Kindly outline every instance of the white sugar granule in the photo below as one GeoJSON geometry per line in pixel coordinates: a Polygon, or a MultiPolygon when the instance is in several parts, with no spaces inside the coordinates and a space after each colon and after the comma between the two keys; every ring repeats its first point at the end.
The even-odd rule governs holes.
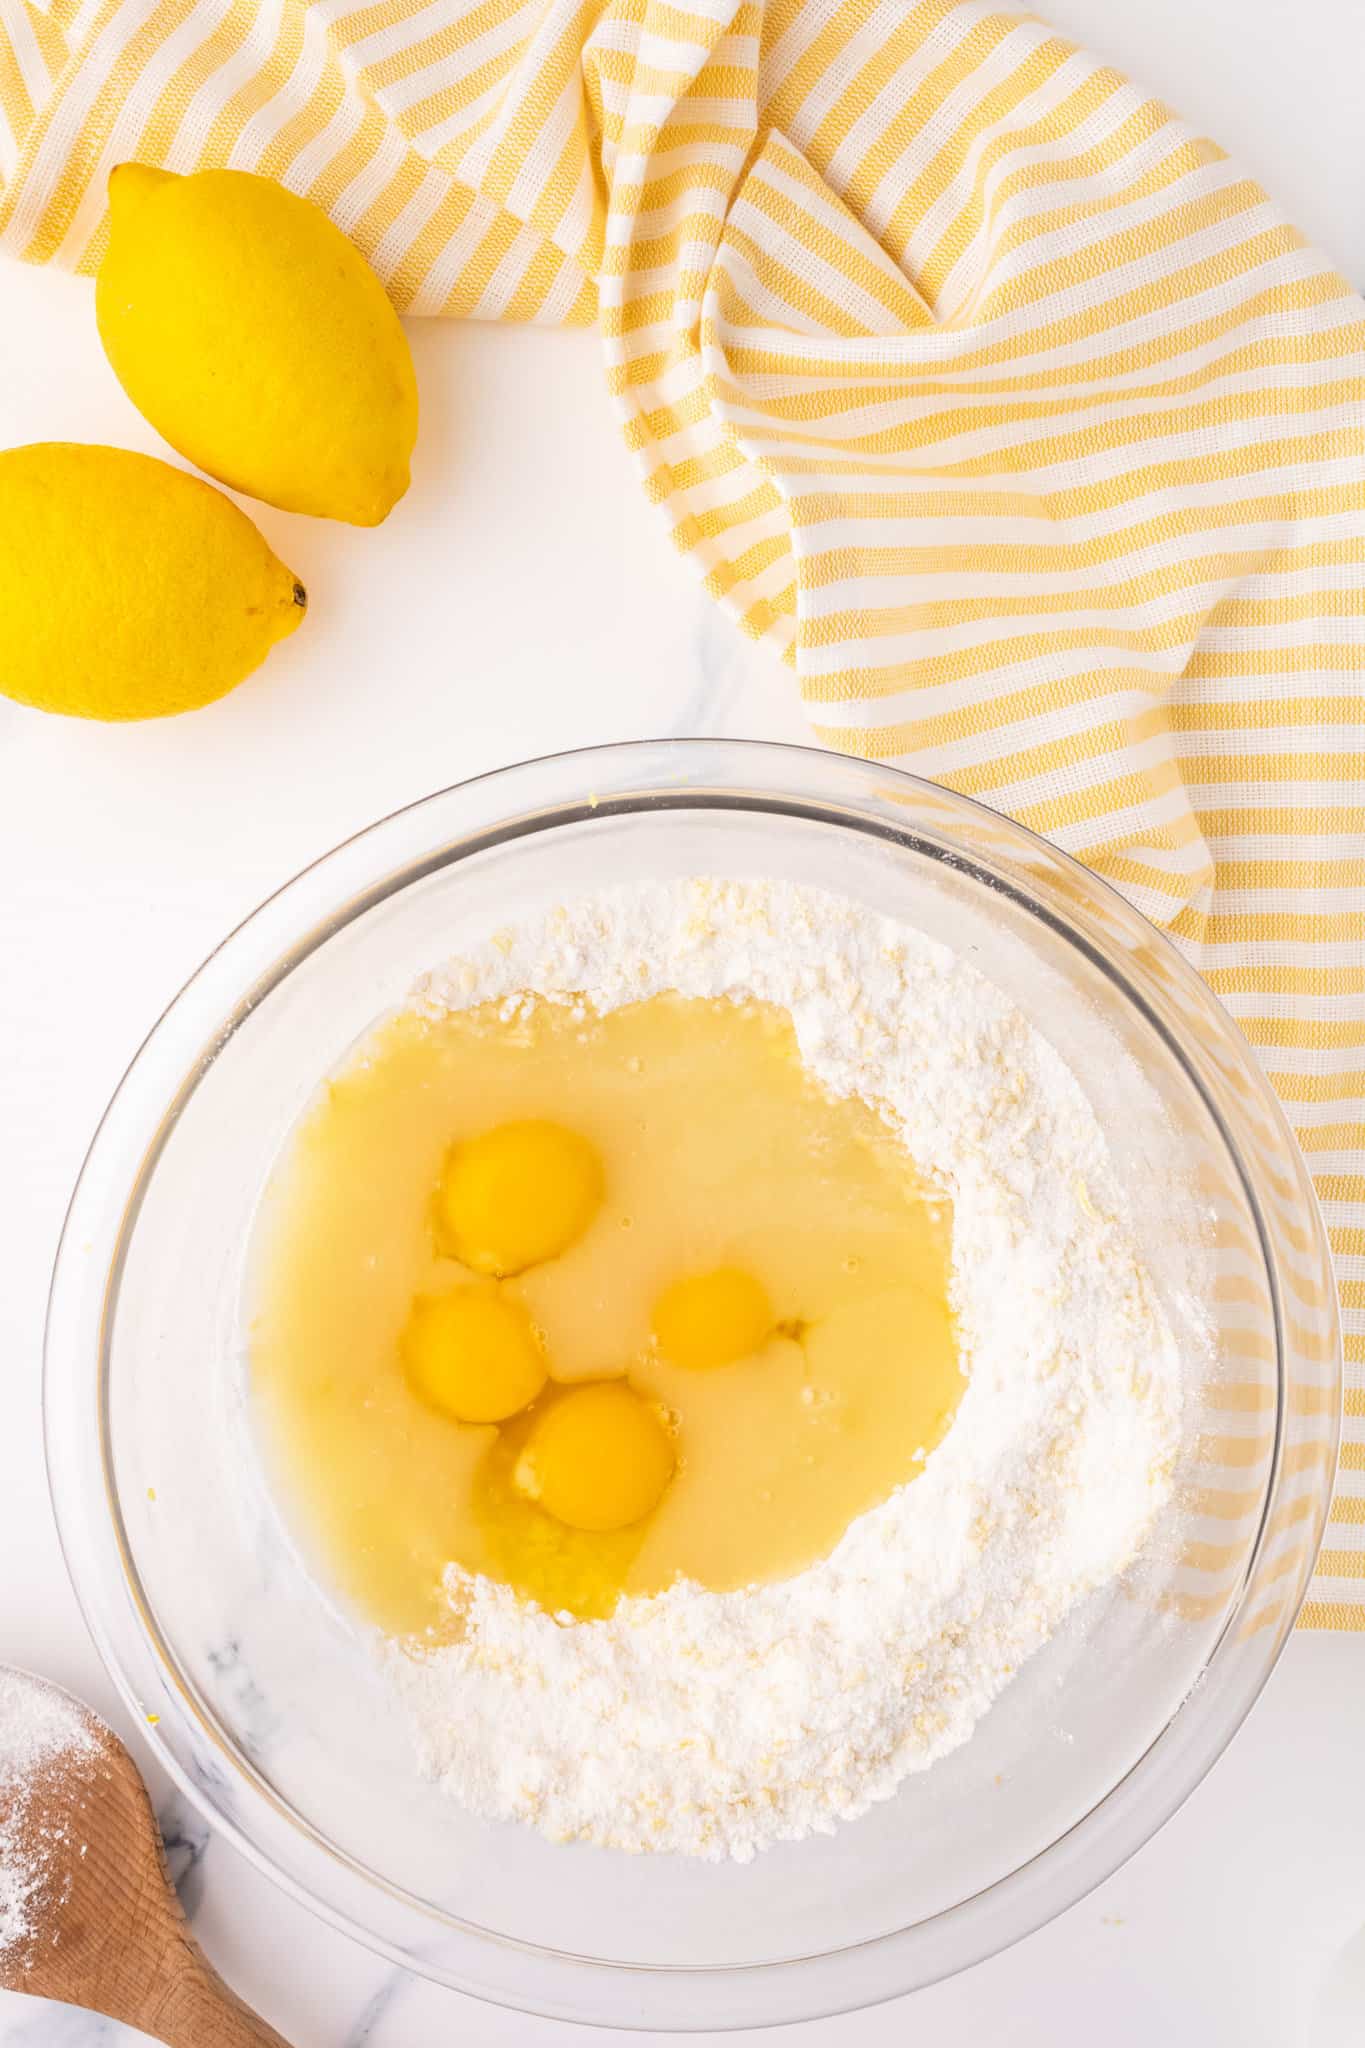
{"type": "Polygon", "coordinates": [[[16,1670],[0,1670],[0,1960],[11,1960],[33,1941],[51,1884],[53,1851],[65,1841],[35,1817],[35,1794],[76,1755],[89,1752],[95,1741],[95,1723],[78,1703],[53,1687],[16,1670]]]}
{"type": "Polygon", "coordinates": [[[767,1844],[830,1831],[963,1742],[1022,1662],[1054,1634],[1072,1607],[1131,1563],[1169,1493],[1179,1435],[1180,1383],[1175,1344],[1123,1222],[1123,1205],[1094,1115],[1070,1071],[999,990],[941,944],[833,895],[794,886],[696,880],[604,891],[511,932],[424,980],[414,1000],[433,1013],[531,993],[604,1011],[663,992],[770,1002],[790,1012],[805,1065],[834,1096],[858,1095],[882,1109],[922,1172],[953,1201],[953,1301],[968,1384],[954,1424],[917,1479],[856,1520],[827,1559],[789,1580],[719,1595],[682,1582],[655,1596],[624,1598],[607,1621],[552,1616],[452,1564],[445,1580],[462,1639],[435,1649],[389,1642],[380,1653],[408,1708],[423,1768],[465,1807],[484,1817],[528,1821],[554,1839],[745,1860],[767,1844]]]}

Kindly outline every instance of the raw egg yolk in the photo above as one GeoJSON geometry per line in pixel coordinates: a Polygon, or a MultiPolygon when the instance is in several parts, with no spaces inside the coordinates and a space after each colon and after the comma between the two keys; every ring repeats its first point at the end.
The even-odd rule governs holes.
{"type": "Polygon", "coordinates": [[[490,1286],[468,1286],[440,1296],[418,1297],[402,1337],[402,1352],[410,1384],[423,1400],[446,1415],[467,1423],[495,1423],[520,1411],[538,1397],[547,1379],[546,1366],[537,1333],[525,1306],[490,1286]]]}
{"type": "Polygon", "coordinates": [[[516,1468],[515,1482],[557,1520],[579,1531],[604,1532],[622,1529],[643,1519],[658,1503],[673,1473],[676,1458],[671,1438],[653,1409],[623,1381],[584,1385],[556,1401],[537,1417],[516,1468]]]}
{"type": "Polygon", "coordinates": [[[653,1332],[662,1354],[674,1364],[692,1368],[709,1368],[728,1364],[759,1350],[774,1329],[773,1311],[764,1288],[753,1276],[737,1268],[725,1267],[676,1281],[657,1299],[653,1314],[653,1332]]]}
{"type": "Polygon", "coordinates": [[[508,1122],[453,1147],[446,1161],[436,1200],[437,1229],[443,1250],[474,1270],[499,1277],[514,1274],[561,1254],[585,1232],[601,1203],[604,1185],[602,1166],[595,1148],[579,1134],[546,1119],[508,1122]]]}

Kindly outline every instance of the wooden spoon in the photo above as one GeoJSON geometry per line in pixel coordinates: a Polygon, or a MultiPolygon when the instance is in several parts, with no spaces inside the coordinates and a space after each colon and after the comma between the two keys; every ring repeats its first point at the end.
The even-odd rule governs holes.
{"type": "Polygon", "coordinates": [[[19,1930],[0,1942],[0,1987],[84,2007],[140,2030],[173,2048],[288,2048],[280,2036],[236,1998],[208,1963],[190,1931],[167,1871],[160,1834],[141,1776],[126,1748],[101,1720],[46,1681],[0,1667],[0,1902],[7,1864],[27,1886],[19,1930]],[[52,1728],[73,1727],[77,1740],[52,1748],[52,1728]]]}

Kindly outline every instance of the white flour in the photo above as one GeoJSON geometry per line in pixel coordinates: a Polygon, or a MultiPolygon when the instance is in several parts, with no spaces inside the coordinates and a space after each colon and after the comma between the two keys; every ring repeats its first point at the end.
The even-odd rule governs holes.
{"type": "Polygon", "coordinates": [[[59,1842],[33,1818],[33,1794],[51,1772],[60,1771],[71,1756],[89,1751],[95,1739],[94,1725],[82,1707],[61,1692],[21,1672],[0,1670],[0,1963],[19,1955],[34,1937],[50,1887],[52,1855],[59,1842]]]}
{"type": "Polygon", "coordinates": [[[416,1000],[436,1011],[532,992],[605,1010],[661,992],[766,1000],[791,1012],[805,1065],[832,1093],[875,1102],[954,1203],[954,1300],[968,1383],[954,1425],[919,1477],[853,1523],[829,1558],[788,1581],[720,1595],[683,1582],[654,1597],[623,1599],[608,1621],[557,1619],[451,1564],[446,1586],[467,1623],[462,1641],[427,1652],[391,1643],[381,1653],[409,1711],[424,1769],[475,1814],[528,1821],[553,1838],[745,1860],[767,1844],[831,1830],[964,1741],[1016,1670],[1082,1598],[1128,1566],[1169,1493],[1178,1437],[1180,1389],[1174,1342],[1129,1240],[1098,1124],[1069,1071],[1003,995],[942,946],[837,897],[791,886],[696,881],[625,888],[574,903],[426,979],[416,1000]]]}

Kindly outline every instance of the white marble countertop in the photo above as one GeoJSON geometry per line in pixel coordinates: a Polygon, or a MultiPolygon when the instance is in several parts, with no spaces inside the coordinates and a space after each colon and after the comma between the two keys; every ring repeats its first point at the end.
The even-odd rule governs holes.
{"type": "MultiPolygon", "coordinates": [[[[241,691],[195,718],[120,730],[45,719],[0,702],[0,1275],[0,1657],[49,1673],[128,1726],[83,1629],[63,1570],[47,1500],[39,1432],[39,1350],[47,1275],[67,1195],[95,1120],[145,1030],[213,943],[275,885],[354,828],[433,788],[525,755],[608,739],[682,732],[804,739],[789,676],[738,636],[690,579],[639,493],[609,410],[591,336],[426,327],[413,333],[425,413],[413,490],[384,528],[365,534],[251,508],[275,546],[309,585],[308,628],[241,691]],[[534,594],[517,585],[506,531],[539,566],[534,594]]],[[[1312,2029],[1316,1991],[1332,1955],[1365,1920],[1365,1771],[1360,1764],[1365,1637],[1295,1639],[1254,1716],[1210,1778],[1159,1838],[1096,1894],[1019,1948],[957,1979],[877,2012],[790,2029],[792,2043],[862,2048],[921,2033],[945,2047],[1055,2048],[1099,2038],[1110,2048],[1333,2048],[1312,2029]]],[[[1365,277],[1365,46],[1355,0],[1147,0],[1140,8],[1061,0],[1051,14],[1237,151],[1357,283],[1365,277]]],[[[590,2032],[479,2005],[396,1972],[277,1893],[159,1783],[155,1787],[198,1936],[229,1980],[300,2048],[433,2048],[451,2041],[571,2048],[590,2032]]],[[[0,446],[38,438],[102,439],[163,452],[120,393],[97,345],[88,284],[11,267],[0,272],[0,446]]],[[[93,2017],[0,1994],[0,2048],[82,2048],[132,2037],[93,2017]]]]}

